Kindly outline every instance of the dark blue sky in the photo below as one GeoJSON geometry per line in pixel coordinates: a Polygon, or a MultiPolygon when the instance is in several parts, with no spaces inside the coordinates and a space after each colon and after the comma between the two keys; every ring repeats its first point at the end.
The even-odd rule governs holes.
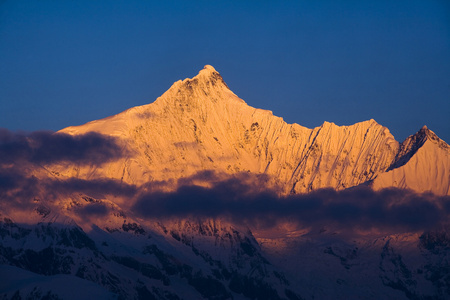
{"type": "Polygon", "coordinates": [[[230,88],[251,106],[270,110],[290,123],[295,122],[311,128],[321,125],[326,120],[343,126],[372,118],[389,128],[399,142],[425,124],[446,141],[450,143],[450,2],[446,0],[400,1],[137,1],[0,1],[0,127],[30,131],[44,129],[56,130],[118,113],[130,107],[150,103],[168,89],[174,81],[195,76],[205,64],[211,64],[221,73],[230,88]]]}

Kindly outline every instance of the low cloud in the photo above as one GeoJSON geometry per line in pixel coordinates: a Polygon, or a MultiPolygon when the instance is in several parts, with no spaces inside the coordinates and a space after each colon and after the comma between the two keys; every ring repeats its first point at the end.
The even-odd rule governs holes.
{"type": "Polygon", "coordinates": [[[22,162],[28,162],[40,164],[49,164],[64,161],[68,161],[79,164],[90,164],[99,165],[119,158],[127,152],[120,146],[116,138],[111,137],[92,132],[81,135],[71,135],[63,133],[55,133],[47,131],[38,131],[27,134],[23,133],[14,133],[6,129],[0,129],[0,164],[18,164],[22,162]]]}
{"type": "MultiPolygon", "coordinates": [[[[217,176],[212,176],[213,182],[205,186],[191,184],[193,178],[185,179],[179,187],[173,192],[158,191],[141,194],[136,200],[133,210],[142,217],[159,218],[183,218],[187,217],[224,218],[236,223],[267,227],[274,226],[285,221],[295,222],[301,225],[315,227],[330,226],[343,229],[367,230],[376,229],[416,231],[434,228],[446,223],[450,218],[450,197],[446,196],[441,197],[430,194],[417,194],[411,191],[396,189],[387,189],[379,191],[374,191],[368,187],[362,186],[338,192],[332,189],[321,189],[308,194],[299,195],[281,196],[275,191],[264,187],[264,180],[260,179],[253,183],[249,181],[250,175],[239,174],[228,179],[216,181],[217,176]]],[[[207,173],[203,173],[194,177],[203,179],[207,173]]]]}
{"type": "MultiPolygon", "coordinates": [[[[60,133],[36,132],[28,134],[14,133],[0,128],[0,203],[23,208],[33,204],[33,197],[51,200],[77,193],[88,195],[99,199],[109,195],[119,197],[120,205],[130,206],[134,213],[144,218],[224,218],[236,223],[269,227],[288,221],[311,227],[334,226],[335,228],[365,230],[377,229],[417,231],[431,229],[448,223],[450,219],[450,197],[430,194],[417,194],[409,190],[391,189],[374,191],[365,186],[357,187],[338,192],[331,189],[318,190],[308,194],[283,196],[267,175],[258,175],[247,173],[228,175],[211,171],[202,171],[190,177],[178,180],[154,182],[138,187],[109,178],[90,180],[72,178],[60,180],[30,176],[24,167],[27,163],[46,164],[61,162],[99,165],[119,158],[126,153],[115,138],[103,136],[95,133],[75,136],[60,133]]],[[[87,206],[81,213],[88,215],[104,215],[108,209],[101,205],[93,204],[87,206]]]]}

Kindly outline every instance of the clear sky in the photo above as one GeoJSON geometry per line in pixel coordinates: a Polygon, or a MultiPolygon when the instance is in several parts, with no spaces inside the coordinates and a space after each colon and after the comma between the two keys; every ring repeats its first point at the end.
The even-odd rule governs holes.
{"type": "Polygon", "coordinates": [[[313,128],[328,120],[342,126],[373,118],[391,130],[397,140],[401,141],[426,125],[445,141],[450,142],[450,0],[368,1],[139,1],[42,1],[0,0],[0,126],[13,130],[56,130],[118,113],[130,107],[152,102],[177,80],[195,76],[204,65],[211,64],[219,71],[230,88],[251,106],[271,110],[286,121],[313,128]]]}

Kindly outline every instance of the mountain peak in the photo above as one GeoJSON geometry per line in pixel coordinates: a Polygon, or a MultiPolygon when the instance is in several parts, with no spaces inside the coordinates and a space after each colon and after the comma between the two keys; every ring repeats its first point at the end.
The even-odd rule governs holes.
{"type": "Polygon", "coordinates": [[[201,70],[200,71],[198,75],[191,79],[191,81],[198,82],[202,82],[208,85],[216,86],[216,83],[222,84],[228,89],[229,89],[222,77],[216,70],[213,66],[209,65],[205,65],[203,69],[201,70]]]}
{"type": "Polygon", "coordinates": [[[412,136],[414,137],[418,137],[423,138],[435,136],[434,132],[432,132],[425,124],[417,133],[412,136]]]}
{"type": "Polygon", "coordinates": [[[424,140],[429,140],[434,143],[437,144],[441,145],[442,144],[447,144],[439,138],[436,134],[425,125],[417,132],[417,133],[410,137],[416,140],[421,140],[426,141],[424,140]]]}
{"type": "Polygon", "coordinates": [[[217,72],[213,66],[209,65],[205,65],[203,69],[199,71],[199,72],[196,76],[175,82],[169,90],[164,94],[162,98],[169,98],[177,99],[181,97],[181,96],[185,98],[188,97],[197,99],[207,97],[214,97],[211,95],[224,92],[230,92],[229,88],[224,81],[221,75],[217,72]]]}
{"type": "Polygon", "coordinates": [[[204,114],[209,110],[218,108],[206,107],[220,103],[227,106],[227,103],[233,103],[246,104],[243,100],[238,97],[232,92],[224,81],[222,77],[212,65],[206,65],[193,77],[176,81],[165,93],[154,102],[154,105],[159,106],[161,110],[167,112],[168,107],[174,108],[178,113],[191,112],[197,111],[197,113],[204,114]]]}
{"type": "Polygon", "coordinates": [[[200,71],[197,76],[196,76],[193,78],[199,77],[208,78],[213,77],[219,75],[220,77],[220,74],[216,71],[214,67],[210,65],[205,65],[203,69],[201,70],[200,71]]]}
{"type": "Polygon", "coordinates": [[[213,66],[209,65],[205,65],[202,71],[207,70],[205,71],[213,72],[217,72],[213,66]]]}
{"type": "Polygon", "coordinates": [[[419,131],[405,139],[405,141],[400,145],[400,149],[394,162],[388,170],[391,170],[405,165],[418,150],[420,148],[428,141],[434,144],[438,145],[438,147],[449,151],[450,147],[425,125],[419,130],[419,131]]]}

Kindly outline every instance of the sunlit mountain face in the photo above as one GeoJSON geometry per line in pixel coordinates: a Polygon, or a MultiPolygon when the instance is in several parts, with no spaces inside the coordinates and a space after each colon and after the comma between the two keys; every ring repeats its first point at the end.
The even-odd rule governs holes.
{"type": "Polygon", "coordinates": [[[400,144],[387,129],[372,119],[346,127],[325,122],[319,127],[310,129],[297,124],[288,124],[268,111],[251,107],[231,91],[219,73],[211,66],[205,66],[195,78],[176,81],[169,90],[151,104],[131,108],[119,114],[56,132],[17,133],[0,129],[0,256],[0,295],[5,299],[305,299],[446,299],[450,297],[450,171],[449,146],[425,126],[400,144]]]}

